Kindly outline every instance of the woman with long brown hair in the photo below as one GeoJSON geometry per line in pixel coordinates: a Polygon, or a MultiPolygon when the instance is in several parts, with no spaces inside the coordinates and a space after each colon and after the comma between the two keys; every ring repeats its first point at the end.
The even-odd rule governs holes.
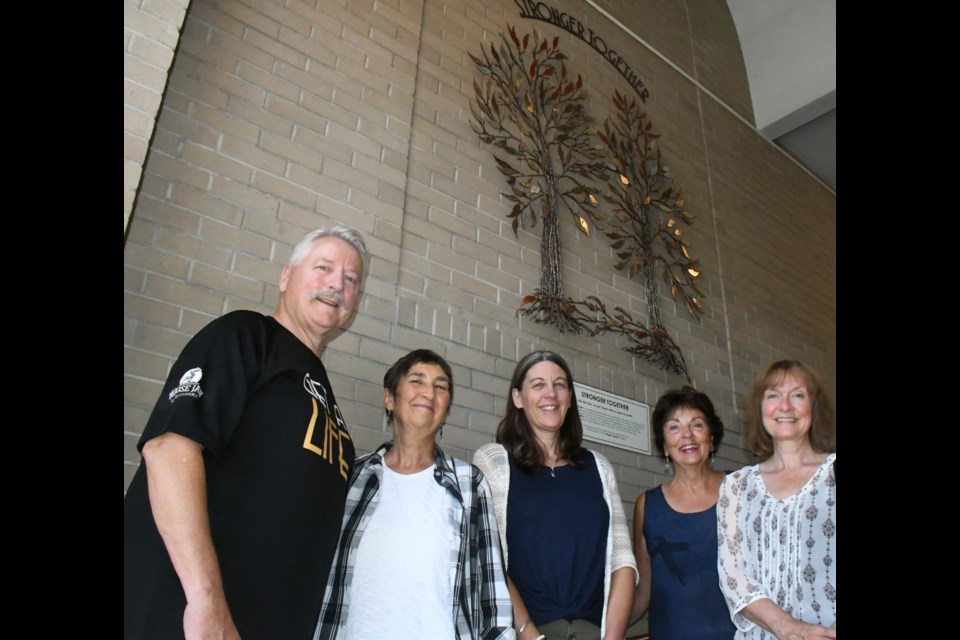
{"type": "Polygon", "coordinates": [[[473,459],[490,483],[513,607],[514,621],[519,640],[575,637],[579,640],[623,639],[627,626],[637,574],[629,533],[612,466],[602,454],[582,447],[583,432],[570,367],[560,355],[547,351],[536,351],[521,359],[514,371],[505,413],[497,432],[497,443],[481,446],[473,459]]]}

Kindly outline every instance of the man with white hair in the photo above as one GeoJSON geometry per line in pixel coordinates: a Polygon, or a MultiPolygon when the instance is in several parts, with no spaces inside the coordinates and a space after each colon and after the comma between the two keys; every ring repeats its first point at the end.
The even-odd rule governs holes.
{"type": "Polygon", "coordinates": [[[278,306],[272,317],[251,311],[233,311],[209,323],[188,343],[172,368],[138,445],[143,459],[124,500],[124,639],[195,638],[292,639],[312,637],[344,510],[345,493],[355,451],[320,357],[326,345],[350,323],[359,305],[367,251],[361,234],[346,226],[313,230],[296,246],[280,277],[278,306]]]}

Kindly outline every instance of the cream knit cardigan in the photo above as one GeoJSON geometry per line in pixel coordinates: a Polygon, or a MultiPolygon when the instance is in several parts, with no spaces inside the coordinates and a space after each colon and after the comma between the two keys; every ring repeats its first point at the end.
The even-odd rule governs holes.
{"type": "MultiPolygon", "coordinates": [[[[605,632],[607,611],[612,575],[617,569],[628,566],[634,570],[634,585],[638,583],[639,579],[629,531],[612,466],[608,459],[599,452],[593,451],[602,484],[604,498],[611,515],[607,537],[604,579],[604,603],[601,630],[601,638],[605,632]]],[[[507,499],[510,482],[510,469],[508,453],[501,444],[491,443],[482,446],[474,453],[473,462],[484,474],[491,488],[504,562],[509,566],[506,530],[507,499]]]]}

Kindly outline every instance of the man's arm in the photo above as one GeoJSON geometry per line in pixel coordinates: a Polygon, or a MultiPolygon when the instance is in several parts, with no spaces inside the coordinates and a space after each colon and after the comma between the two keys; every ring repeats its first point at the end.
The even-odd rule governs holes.
{"type": "Polygon", "coordinates": [[[186,640],[229,639],[240,639],[230,613],[223,588],[221,575],[210,531],[207,503],[205,469],[201,447],[197,442],[175,433],[166,432],[146,442],[142,449],[143,462],[146,466],[148,490],[153,517],[184,590],[187,602],[183,621],[186,640]]]}

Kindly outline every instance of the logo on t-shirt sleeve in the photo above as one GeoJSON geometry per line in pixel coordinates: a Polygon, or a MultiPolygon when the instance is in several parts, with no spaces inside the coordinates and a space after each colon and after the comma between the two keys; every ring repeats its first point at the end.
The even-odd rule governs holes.
{"type": "Polygon", "coordinates": [[[169,401],[172,402],[181,397],[190,397],[199,398],[204,394],[199,384],[203,374],[201,367],[196,367],[187,371],[181,378],[177,387],[172,390],[168,396],[169,401]]]}

